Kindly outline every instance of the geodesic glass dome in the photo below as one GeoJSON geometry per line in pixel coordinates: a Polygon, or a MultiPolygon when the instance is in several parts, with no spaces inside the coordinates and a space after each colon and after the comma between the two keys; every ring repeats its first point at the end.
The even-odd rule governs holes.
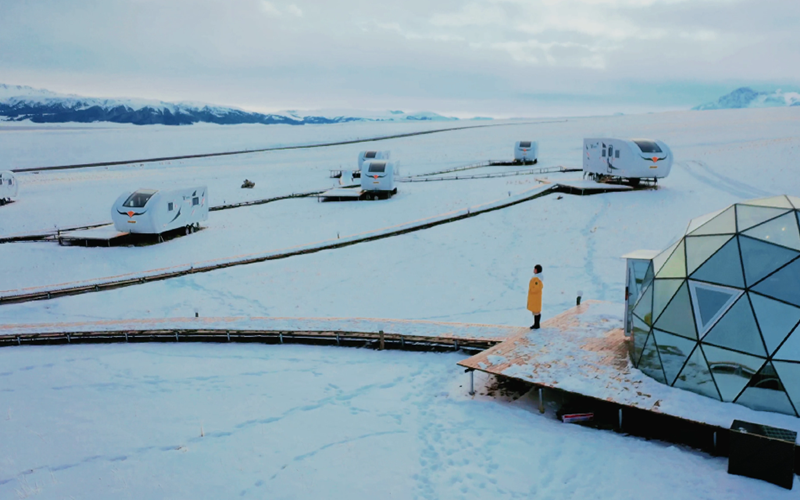
{"type": "Polygon", "coordinates": [[[734,402],[756,409],[800,416],[800,252],[800,197],[777,196],[738,203],[717,212],[692,220],[682,239],[643,264],[636,295],[630,298],[626,327],[633,337],[632,361],[641,371],[663,383],[727,402],[734,402]]]}

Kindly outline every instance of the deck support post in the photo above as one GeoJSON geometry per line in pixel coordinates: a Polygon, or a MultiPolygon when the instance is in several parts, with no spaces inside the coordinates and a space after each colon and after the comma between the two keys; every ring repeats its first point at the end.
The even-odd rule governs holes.
{"type": "Polygon", "coordinates": [[[540,386],[540,388],[538,388],[539,410],[541,414],[545,413],[544,403],[543,396],[543,390],[540,386]]]}
{"type": "Polygon", "coordinates": [[[474,383],[474,370],[469,370],[470,374],[470,389],[469,393],[471,396],[475,396],[474,383]]]}
{"type": "Polygon", "coordinates": [[[16,338],[19,346],[20,344],[21,346],[21,341],[20,336],[16,336],[18,337],[16,338]]]}
{"type": "Polygon", "coordinates": [[[71,338],[69,333],[67,333],[67,337],[68,343],[71,343],[71,338]]]}
{"type": "Polygon", "coordinates": [[[384,338],[384,332],[385,331],[381,330],[379,332],[379,350],[384,350],[385,345],[384,338]]]}
{"type": "Polygon", "coordinates": [[[618,427],[620,431],[622,431],[623,421],[623,411],[621,407],[618,412],[618,427]]]}
{"type": "Polygon", "coordinates": [[[337,346],[338,346],[342,345],[340,343],[340,336],[338,332],[336,334],[336,340],[337,346]]]}
{"type": "Polygon", "coordinates": [[[230,336],[230,331],[225,332],[227,333],[227,341],[229,342],[231,341],[230,336]]]}
{"type": "Polygon", "coordinates": [[[713,433],[713,447],[715,454],[717,451],[717,433],[715,430],[713,433]]]}
{"type": "Polygon", "coordinates": [[[175,334],[176,342],[180,341],[179,340],[179,335],[178,331],[175,331],[175,334]]]}
{"type": "Polygon", "coordinates": [[[128,343],[128,332],[126,332],[128,331],[124,332],[125,338],[125,342],[128,343]]]}
{"type": "Polygon", "coordinates": [[[400,337],[401,349],[404,349],[405,347],[404,337],[401,335],[400,337]]]}
{"type": "Polygon", "coordinates": [[[456,338],[454,341],[454,350],[457,351],[459,350],[458,340],[456,338]]]}
{"type": "Polygon", "coordinates": [[[283,341],[283,337],[282,333],[279,333],[279,338],[280,344],[281,344],[285,343],[283,341]]]}

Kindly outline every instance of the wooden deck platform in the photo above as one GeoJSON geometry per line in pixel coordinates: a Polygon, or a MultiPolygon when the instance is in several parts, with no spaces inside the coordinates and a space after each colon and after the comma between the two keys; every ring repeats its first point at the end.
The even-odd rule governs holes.
{"type": "Polygon", "coordinates": [[[800,431],[800,419],[793,416],[755,410],[736,404],[722,402],[684,390],[667,386],[643,374],[629,362],[629,341],[623,334],[623,304],[589,301],[541,323],[541,330],[525,329],[493,347],[457,363],[466,368],[526,382],[542,388],[551,389],[612,404],[616,407],[643,411],[722,428],[728,428],[734,419],[800,431]]]}
{"type": "Polygon", "coordinates": [[[65,245],[94,244],[103,244],[109,246],[116,240],[127,236],[131,233],[118,231],[113,225],[104,225],[104,226],[61,232],[57,237],[59,244],[65,245]]]}

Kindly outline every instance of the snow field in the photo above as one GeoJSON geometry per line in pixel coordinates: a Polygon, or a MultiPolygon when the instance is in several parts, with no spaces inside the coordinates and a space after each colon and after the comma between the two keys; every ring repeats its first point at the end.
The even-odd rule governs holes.
{"type": "Polygon", "coordinates": [[[467,375],[454,364],[464,356],[301,346],[227,345],[127,345],[36,347],[0,350],[2,405],[0,409],[0,440],[9,451],[0,462],[0,495],[4,498],[230,498],[238,495],[244,498],[562,498],[635,499],[645,494],[650,498],[789,498],[793,493],[766,483],[726,474],[726,461],[671,446],[560,423],[537,412],[535,401],[525,397],[513,403],[481,396],[472,401],[466,394],[467,375]]]}
{"type": "MultiPolygon", "coordinates": [[[[293,346],[119,345],[10,349],[0,351],[0,406],[0,443],[13,438],[14,459],[0,459],[0,492],[58,498],[93,488],[84,496],[105,497],[268,496],[276,498],[336,497],[463,498],[542,497],[635,498],[786,498],[790,493],[765,483],[727,475],[724,461],[674,447],[561,424],[533,414],[531,402],[469,401],[456,354],[387,353],[293,346]]],[[[744,199],[777,194],[800,194],[800,182],[790,169],[800,144],[800,110],[780,108],[576,119],[550,124],[453,132],[374,143],[401,161],[404,175],[510,156],[513,141],[528,138],[540,141],[540,165],[580,165],[582,136],[659,137],[672,147],[677,162],[658,190],[581,197],[552,195],[496,212],[410,234],[334,250],[109,291],[0,307],[4,324],[100,320],[208,316],[357,317],[440,320],[509,325],[530,325],[530,315],[524,308],[527,281],[536,262],[545,265],[544,317],[551,317],[573,305],[578,289],[585,299],[623,300],[624,263],[618,256],[639,248],[661,249],[680,236],[690,219],[744,199]]],[[[0,245],[0,283],[56,283],[61,267],[78,269],[75,275],[105,275],[126,265],[170,256],[169,243],[194,241],[218,231],[213,248],[231,249],[232,240],[261,249],[279,242],[309,242],[321,232],[374,227],[489,201],[509,188],[501,182],[472,180],[400,186],[401,195],[380,205],[317,203],[306,199],[237,210],[263,226],[278,221],[271,235],[234,220],[188,237],[157,246],[159,258],[135,248],[128,254],[42,244],[0,245]]],[[[47,227],[57,221],[92,221],[111,206],[95,194],[111,190],[114,198],[125,184],[188,178],[209,183],[214,204],[214,180],[223,197],[264,197],[328,182],[327,169],[355,164],[355,155],[369,144],[169,165],[39,174],[26,199],[0,210],[0,235],[14,228],[47,227]],[[51,201],[68,189],[72,197],[55,210],[51,201]],[[253,192],[237,188],[246,176],[258,184],[253,192]]],[[[43,136],[26,131],[31,162],[62,154],[43,136]]],[[[192,133],[162,131],[172,135],[171,147],[191,146],[192,133]]],[[[103,143],[90,131],[74,131],[76,144],[103,143]]],[[[85,157],[111,155],[105,148],[87,149],[85,157]]]]}

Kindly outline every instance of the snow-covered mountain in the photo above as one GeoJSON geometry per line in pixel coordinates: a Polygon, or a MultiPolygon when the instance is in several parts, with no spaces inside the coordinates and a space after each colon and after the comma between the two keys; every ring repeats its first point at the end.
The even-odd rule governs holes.
{"type": "Polygon", "coordinates": [[[691,109],[698,110],[729,109],[748,108],[778,107],[791,106],[800,106],[800,93],[796,92],[784,92],[780,89],[770,92],[759,92],[747,87],[743,87],[721,97],[715,102],[707,103],[697,106],[691,109]]]}
{"type": "Polygon", "coordinates": [[[99,122],[129,123],[139,125],[159,124],[168,125],[186,125],[201,122],[220,124],[289,124],[293,125],[338,123],[356,121],[381,121],[458,120],[429,112],[407,113],[400,111],[374,112],[370,111],[336,110],[313,112],[290,111],[266,114],[245,111],[237,108],[216,106],[202,103],[184,102],[175,103],[153,100],[119,98],[107,99],[55,93],[47,90],[29,87],[0,84],[0,121],[16,121],[29,120],[36,123],[99,122]]]}

